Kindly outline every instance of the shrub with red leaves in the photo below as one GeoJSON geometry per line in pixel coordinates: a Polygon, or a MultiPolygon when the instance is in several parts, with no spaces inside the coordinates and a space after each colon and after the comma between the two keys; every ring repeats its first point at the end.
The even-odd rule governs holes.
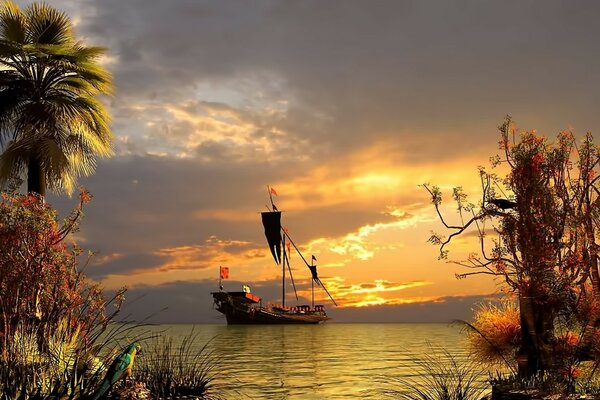
{"type": "Polygon", "coordinates": [[[44,346],[44,333],[51,331],[60,321],[66,321],[72,329],[77,329],[82,339],[97,326],[107,323],[107,318],[104,310],[106,302],[101,289],[96,284],[92,284],[79,270],[78,266],[82,251],[75,243],[67,244],[68,235],[75,231],[82,216],[83,207],[90,199],[89,193],[82,189],[79,204],[62,226],[58,224],[56,211],[37,196],[31,195],[26,196],[2,194],[0,205],[0,339],[1,354],[6,354],[7,341],[14,335],[19,325],[26,326],[29,332],[39,332],[40,347],[44,346]]]}

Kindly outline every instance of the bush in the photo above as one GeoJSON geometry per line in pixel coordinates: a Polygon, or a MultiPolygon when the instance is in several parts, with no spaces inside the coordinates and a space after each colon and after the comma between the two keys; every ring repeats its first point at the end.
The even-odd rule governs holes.
{"type": "Polygon", "coordinates": [[[505,367],[516,364],[515,357],[520,344],[521,330],[519,310],[517,304],[509,299],[496,304],[490,303],[480,305],[475,312],[472,324],[465,324],[468,328],[466,331],[471,352],[477,361],[493,365],[499,365],[505,367]]]}
{"type": "Polygon", "coordinates": [[[99,358],[100,347],[95,343],[121,308],[124,290],[119,291],[113,299],[107,301],[99,286],[90,282],[80,271],[79,262],[83,252],[76,244],[66,245],[68,236],[76,231],[83,214],[83,207],[92,197],[82,189],[78,206],[62,225],[58,224],[56,212],[39,197],[3,194],[0,206],[0,389],[3,399],[14,399],[77,398],[90,392],[101,376],[103,364],[99,358]],[[112,302],[116,307],[111,314],[106,315],[106,306],[112,302]]]}

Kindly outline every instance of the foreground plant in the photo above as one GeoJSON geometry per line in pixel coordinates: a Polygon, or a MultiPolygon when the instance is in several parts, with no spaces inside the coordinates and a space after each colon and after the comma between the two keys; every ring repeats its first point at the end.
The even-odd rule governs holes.
{"type": "Polygon", "coordinates": [[[488,375],[482,370],[481,365],[469,360],[462,360],[446,351],[436,351],[432,349],[431,354],[415,362],[415,366],[410,377],[398,378],[391,383],[395,388],[384,392],[387,396],[398,399],[411,400],[479,400],[490,391],[487,382],[488,375]]]}
{"type": "Polygon", "coordinates": [[[2,195],[0,206],[0,390],[3,400],[32,398],[39,399],[53,398],[74,399],[90,394],[102,376],[106,355],[102,350],[107,348],[100,339],[120,310],[124,291],[120,291],[111,299],[106,298],[99,287],[88,280],[80,271],[79,262],[83,252],[76,244],[67,245],[67,239],[71,233],[76,231],[83,213],[83,207],[92,197],[82,189],[79,204],[63,225],[59,225],[55,211],[38,196],[2,195]],[[112,304],[116,307],[111,312],[107,312],[107,307],[112,304]]]}
{"type": "Polygon", "coordinates": [[[512,369],[520,343],[521,329],[519,317],[519,309],[514,301],[505,300],[498,303],[489,303],[480,305],[475,311],[473,321],[469,323],[463,322],[466,327],[465,331],[467,335],[469,347],[471,354],[478,361],[488,365],[492,365],[512,369]]]}
{"type": "Polygon", "coordinates": [[[192,332],[183,338],[180,344],[175,345],[172,337],[161,336],[146,344],[143,357],[139,357],[135,372],[135,381],[144,383],[148,390],[156,397],[191,396],[197,396],[203,399],[212,400],[218,400],[223,399],[218,392],[220,386],[217,382],[219,374],[219,358],[210,347],[210,342],[206,343],[199,348],[198,335],[192,332]]]}
{"type": "Polygon", "coordinates": [[[548,374],[546,373],[527,378],[523,378],[513,374],[505,376],[497,375],[492,381],[495,391],[507,394],[516,393],[556,398],[557,394],[564,393],[583,395],[600,395],[600,382],[595,375],[594,366],[589,364],[583,366],[573,367],[568,371],[563,371],[563,374],[548,374]],[[569,380],[568,376],[579,378],[577,380],[569,380]]]}

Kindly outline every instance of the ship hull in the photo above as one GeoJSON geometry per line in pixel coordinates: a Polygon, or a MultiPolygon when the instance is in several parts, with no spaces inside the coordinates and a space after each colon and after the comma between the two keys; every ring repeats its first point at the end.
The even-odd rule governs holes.
{"type": "Polygon", "coordinates": [[[330,319],[324,312],[292,312],[275,310],[264,307],[261,307],[244,297],[239,295],[239,291],[235,293],[221,292],[212,293],[217,311],[225,315],[228,325],[262,325],[285,324],[319,324],[330,319]]]}

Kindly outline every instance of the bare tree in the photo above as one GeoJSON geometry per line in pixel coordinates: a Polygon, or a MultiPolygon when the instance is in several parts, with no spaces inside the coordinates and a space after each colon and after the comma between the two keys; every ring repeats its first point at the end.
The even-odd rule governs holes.
{"type": "MultiPolygon", "coordinates": [[[[429,240],[440,248],[440,258],[447,258],[449,245],[453,239],[471,229],[476,229],[479,240],[479,249],[466,260],[455,262],[469,270],[456,277],[463,278],[471,275],[484,274],[499,277],[518,298],[521,328],[521,344],[516,356],[520,376],[531,376],[542,370],[556,369],[558,362],[554,359],[555,325],[558,317],[579,303],[590,292],[586,285],[591,283],[596,299],[600,296],[600,277],[598,269],[598,246],[596,240],[600,219],[600,195],[597,172],[600,161],[600,154],[589,133],[578,147],[571,131],[560,132],[554,144],[534,131],[517,132],[511,119],[507,117],[500,129],[502,155],[491,158],[493,166],[504,165],[509,171],[503,178],[480,167],[482,197],[478,204],[470,203],[460,187],[453,189],[453,199],[457,206],[460,224],[449,224],[441,211],[442,195],[439,187],[424,184],[443,226],[451,233],[445,236],[433,233],[429,240]],[[491,224],[494,234],[486,236],[486,224],[491,224]]],[[[586,326],[592,328],[597,318],[587,318],[586,326]]]]}

